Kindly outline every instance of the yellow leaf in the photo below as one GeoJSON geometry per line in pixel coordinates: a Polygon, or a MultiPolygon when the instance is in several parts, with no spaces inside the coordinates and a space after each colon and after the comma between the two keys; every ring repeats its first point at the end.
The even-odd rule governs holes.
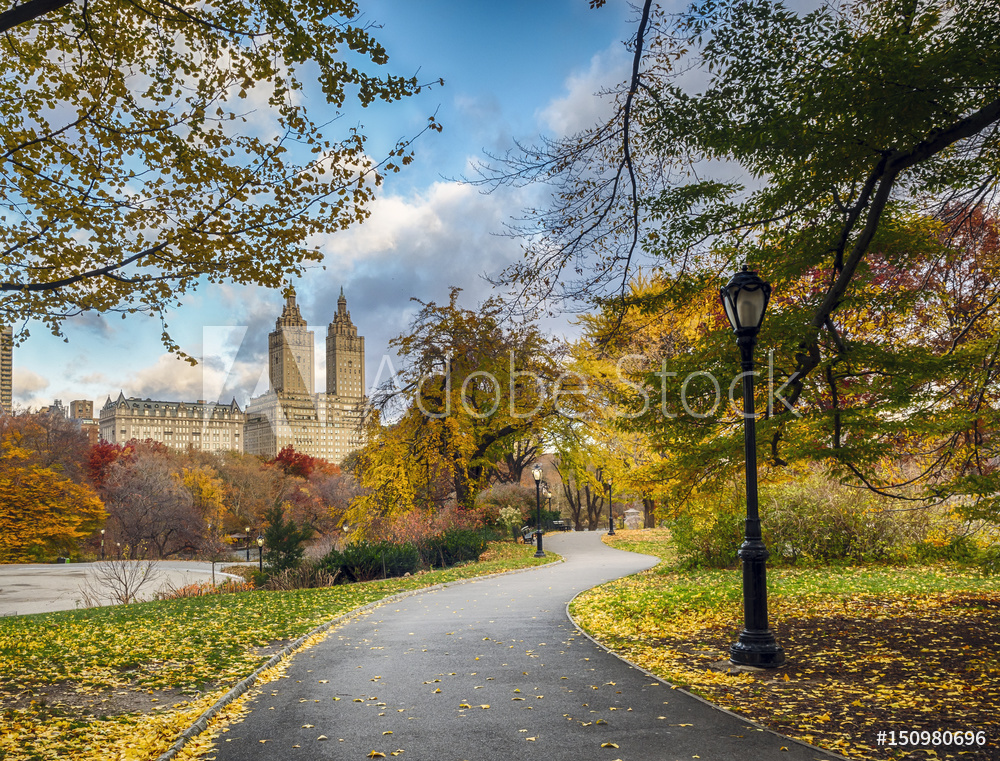
{"type": "Polygon", "coordinates": [[[384,730],[383,735],[390,735],[394,733],[390,730],[389,731],[385,731],[384,730]]]}
{"type": "Polygon", "coordinates": [[[385,754],[374,750],[369,753],[367,757],[370,758],[385,758],[385,754]]]}
{"type": "Polygon", "coordinates": [[[619,748],[619,747],[616,743],[606,742],[601,745],[602,748],[615,748],[615,749],[619,748]]]}

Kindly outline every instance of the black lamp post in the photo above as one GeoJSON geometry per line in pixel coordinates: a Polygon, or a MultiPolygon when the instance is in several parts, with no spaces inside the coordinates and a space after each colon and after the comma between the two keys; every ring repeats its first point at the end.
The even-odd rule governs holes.
{"type": "Polygon", "coordinates": [[[537,549],[534,557],[546,557],[543,551],[540,502],[540,487],[542,475],[542,468],[536,463],[532,470],[532,475],[536,484],[536,527],[537,549]]]}
{"type": "MultiPolygon", "coordinates": [[[[259,535],[256,540],[258,546],[259,552],[259,569],[262,574],[263,569],[262,562],[262,552],[265,540],[264,540],[263,536],[259,535]]],[[[249,537],[248,539],[248,547],[249,545],[249,537]]]]}
{"type": "Polygon", "coordinates": [[[612,501],[613,494],[612,489],[612,482],[609,478],[607,482],[603,478],[603,468],[598,468],[596,472],[597,480],[602,484],[602,489],[607,491],[609,502],[609,535],[615,535],[612,501]]]}
{"type": "Polygon", "coordinates": [[[102,561],[105,560],[105,529],[101,529],[101,557],[102,561]]]}
{"type": "Polygon", "coordinates": [[[741,357],[744,405],[745,457],[747,516],[745,523],[745,539],[738,552],[743,570],[744,626],[737,642],[730,646],[730,662],[736,665],[770,668],[781,666],[785,661],[785,655],[768,626],[766,572],[766,561],[769,554],[763,542],[758,508],[755,415],[753,387],[753,349],[769,300],[772,287],[746,265],[719,291],[728,318],[736,335],[741,357]]]}

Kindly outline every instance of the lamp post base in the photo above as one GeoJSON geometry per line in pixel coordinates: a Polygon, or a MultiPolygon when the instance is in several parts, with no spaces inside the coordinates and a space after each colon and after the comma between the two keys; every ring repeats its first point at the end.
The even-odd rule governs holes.
{"type": "Polygon", "coordinates": [[[536,533],[536,539],[537,549],[534,557],[538,558],[542,558],[547,557],[543,551],[542,547],[543,543],[542,538],[542,531],[538,530],[536,533]]]}
{"type": "Polygon", "coordinates": [[[748,666],[760,668],[776,668],[782,666],[785,662],[785,655],[781,646],[777,644],[773,631],[769,630],[761,630],[753,631],[745,629],[740,634],[738,641],[730,646],[730,664],[741,666],[748,666]]]}

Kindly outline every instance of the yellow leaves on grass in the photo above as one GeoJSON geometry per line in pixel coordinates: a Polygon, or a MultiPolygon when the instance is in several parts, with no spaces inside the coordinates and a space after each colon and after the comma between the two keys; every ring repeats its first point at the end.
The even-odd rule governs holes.
{"type": "MultiPolygon", "coordinates": [[[[725,662],[729,644],[736,639],[742,619],[739,585],[727,581],[732,572],[700,571],[681,574],[669,568],[606,585],[578,597],[572,612],[581,626],[629,660],[720,705],[784,733],[858,759],[884,758],[874,739],[889,713],[894,725],[941,731],[990,724],[1000,710],[1000,680],[982,678],[996,662],[990,644],[1000,640],[1000,620],[993,614],[1000,604],[1000,579],[976,577],[956,566],[941,565],[931,567],[769,568],[770,610],[778,641],[789,655],[789,663],[778,672],[732,674],[711,668],[715,662],[725,662]]],[[[647,536],[641,551],[665,556],[647,536]]],[[[621,537],[613,543],[634,546],[632,537],[621,537]]]]}

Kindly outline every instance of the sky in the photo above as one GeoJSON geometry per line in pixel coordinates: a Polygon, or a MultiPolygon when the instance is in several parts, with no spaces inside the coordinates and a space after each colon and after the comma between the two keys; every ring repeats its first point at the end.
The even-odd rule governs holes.
{"type": "MultiPolygon", "coordinates": [[[[390,339],[405,332],[418,306],[412,300],[446,302],[452,285],[463,289],[461,305],[472,308],[492,293],[484,275],[496,273],[521,256],[519,241],[503,235],[505,223],[517,216],[533,189],[487,192],[461,181],[486,152],[502,153],[519,140],[531,142],[541,135],[560,136],[587,127],[599,119],[604,107],[595,93],[626,78],[631,60],[624,43],[634,34],[635,11],[623,0],[610,0],[604,8],[590,10],[588,0],[420,0],[360,0],[366,18],[382,26],[372,32],[390,53],[388,71],[430,82],[442,78],[445,82],[401,103],[359,109],[371,156],[380,156],[399,139],[418,133],[434,113],[444,132],[425,134],[415,143],[415,162],[387,179],[367,221],[349,230],[314,238],[325,254],[324,267],[312,269],[295,285],[302,314],[316,333],[316,388],[324,388],[325,334],[343,287],[354,324],[365,337],[368,391],[400,364],[388,347],[390,339]]],[[[65,339],[54,337],[40,324],[31,325],[31,338],[14,349],[14,403],[22,408],[37,409],[54,401],[93,400],[96,410],[121,391],[127,396],[165,400],[246,400],[266,391],[267,338],[284,302],[278,290],[215,284],[201,288],[166,316],[172,335],[186,352],[201,360],[196,368],[166,352],[160,341],[160,322],[155,319],[87,314],[64,324],[65,339]]],[[[572,324],[556,319],[546,326],[555,334],[572,334],[572,324]]]]}

